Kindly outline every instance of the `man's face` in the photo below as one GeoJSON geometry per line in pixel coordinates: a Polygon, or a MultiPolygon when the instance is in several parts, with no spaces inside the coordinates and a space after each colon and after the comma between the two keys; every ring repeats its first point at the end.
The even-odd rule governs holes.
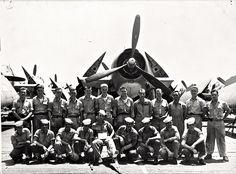
{"type": "Polygon", "coordinates": [[[193,88],[192,87],[191,92],[192,97],[196,97],[198,93],[198,89],[197,88],[193,88]]]}
{"type": "Polygon", "coordinates": [[[108,87],[105,87],[105,86],[101,88],[102,95],[103,94],[107,94],[108,91],[108,87]]]}
{"type": "Polygon", "coordinates": [[[141,98],[145,98],[145,92],[139,92],[139,97],[141,98]]]}
{"type": "Polygon", "coordinates": [[[156,92],[156,97],[157,99],[161,99],[162,97],[162,92],[158,90],[156,92]]]}
{"type": "Polygon", "coordinates": [[[62,95],[62,90],[57,90],[55,94],[56,96],[56,97],[60,98],[62,95]]]}
{"type": "Polygon", "coordinates": [[[125,89],[121,89],[121,96],[126,97],[127,95],[127,90],[125,89]]]}
{"type": "Polygon", "coordinates": [[[173,98],[175,101],[179,100],[179,95],[176,91],[174,94],[173,92],[173,98]]]}
{"type": "Polygon", "coordinates": [[[65,125],[65,129],[66,131],[70,131],[72,125],[67,123],[65,125]]]}
{"type": "Polygon", "coordinates": [[[20,92],[20,96],[21,98],[25,98],[27,93],[26,90],[21,90],[20,92]]]}
{"type": "Polygon", "coordinates": [[[85,93],[86,95],[90,95],[92,91],[91,89],[85,89],[85,93]]]}
{"type": "Polygon", "coordinates": [[[44,93],[44,88],[38,88],[37,91],[38,96],[39,95],[43,95],[44,93]]]}
{"type": "Polygon", "coordinates": [[[211,94],[212,100],[218,100],[218,96],[217,92],[212,92],[211,94]]]}
{"type": "Polygon", "coordinates": [[[76,98],[77,92],[74,90],[70,92],[71,99],[72,98],[76,98]]]}
{"type": "Polygon", "coordinates": [[[189,130],[193,130],[194,128],[194,124],[187,124],[187,126],[189,130]]]}
{"type": "Polygon", "coordinates": [[[172,126],[172,121],[171,121],[167,123],[166,122],[166,127],[169,128],[172,126]]]}
{"type": "Polygon", "coordinates": [[[18,126],[20,127],[16,127],[16,131],[20,134],[24,133],[23,132],[23,126],[18,126]]]}
{"type": "Polygon", "coordinates": [[[47,131],[49,127],[49,125],[47,124],[42,124],[42,129],[43,131],[47,131]]]}

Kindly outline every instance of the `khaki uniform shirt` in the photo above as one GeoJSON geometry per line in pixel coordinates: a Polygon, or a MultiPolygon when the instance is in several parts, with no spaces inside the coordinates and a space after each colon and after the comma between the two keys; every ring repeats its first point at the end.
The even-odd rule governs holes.
{"type": "Polygon", "coordinates": [[[22,133],[23,131],[22,135],[19,135],[16,130],[13,135],[11,137],[11,142],[14,147],[16,145],[20,142],[27,142],[25,141],[30,140],[31,134],[28,128],[23,128],[22,133]]]}
{"type": "Polygon", "coordinates": [[[224,117],[224,112],[229,110],[229,106],[224,101],[218,100],[215,106],[211,103],[213,102],[208,102],[206,105],[207,110],[208,108],[209,114],[209,118],[212,118],[214,120],[222,120],[224,117]]]}
{"type": "Polygon", "coordinates": [[[82,107],[82,102],[77,99],[74,101],[73,102],[70,98],[69,102],[67,102],[66,106],[67,112],[67,116],[72,115],[76,115],[80,116],[81,115],[82,107]]]}
{"type": "Polygon", "coordinates": [[[195,99],[193,99],[191,98],[186,101],[187,110],[187,114],[192,114],[199,115],[203,114],[203,109],[205,106],[205,101],[202,99],[198,97],[195,99]]]}
{"type": "Polygon", "coordinates": [[[166,113],[168,110],[168,103],[165,99],[161,99],[160,103],[156,98],[151,101],[152,102],[152,106],[153,116],[155,118],[161,117],[166,114],[166,113]]]}
{"type": "Polygon", "coordinates": [[[112,96],[108,94],[107,93],[107,97],[105,98],[101,97],[103,96],[101,95],[97,97],[98,106],[98,110],[103,110],[108,114],[110,114],[108,115],[112,114],[114,105],[114,100],[113,96],[112,96]]]}
{"type": "Polygon", "coordinates": [[[72,127],[69,132],[67,132],[65,131],[65,127],[63,127],[59,129],[57,136],[60,136],[61,140],[62,140],[70,144],[71,146],[72,142],[72,141],[74,137],[76,133],[77,135],[77,133],[72,127]]]}
{"type": "Polygon", "coordinates": [[[132,127],[131,131],[127,131],[126,126],[127,125],[124,125],[120,126],[116,133],[118,135],[124,138],[125,145],[131,144],[131,142],[133,146],[134,145],[136,144],[138,139],[138,135],[137,131],[133,128],[132,127]]]}
{"type": "Polygon", "coordinates": [[[138,141],[141,142],[146,143],[146,141],[150,138],[157,136],[159,137],[157,138],[160,138],[160,134],[159,133],[154,126],[149,126],[148,128],[142,127],[138,132],[139,136],[138,141]]]}
{"type": "Polygon", "coordinates": [[[133,103],[133,99],[132,99],[129,97],[128,96],[126,100],[121,99],[120,95],[119,98],[118,96],[115,100],[116,104],[115,103],[116,107],[116,112],[117,116],[121,114],[128,115],[131,117],[134,117],[133,103]]]}
{"type": "Polygon", "coordinates": [[[185,131],[184,132],[182,138],[184,140],[185,140],[187,145],[191,145],[197,141],[203,134],[201,130],[195,127],[193,131],[191,131],[188,129],[185,131]]]}
{"type": "Polygon", "coordinates": [[[27,116],[33,109],[32,104],[30,99],[25,99],[22,103],[22,100],[18,99],[14,101],[13,104],[12,110],[15,110],[17,114],[23,115],[27,116]]]}
{"type": "Polygon", "coordinates": [[[62,99],[61,98],[58,102],[54,97],[54,100],[50,103],[49,107],[49,111],[53,112],[52,113],[52,115],[58,116],[62,116],[66,108],[66,100],[62,99]]]}
{"type": "Polygon", "coordinates": [[[150,100],[145,98],[144,101],[145,102],[141,102],[139,98],[138,100],[134,102],[134,109],[135,121],[139,121],[139,122],[145,117],[151,117],[152,115],[152,105],[150,100]]]}
{"type": "Polygon", "coordinates": [[[48,98],[45,96],[43,96],[42,100],[40,99],[36,96],[35,96],[32,101],[33,105],[34,114],[44,114],[48,112],[49,102],[49,98],[48,98]]]}
{"type": "Polygon", "coordinates": [[[40,129],[38,129],[35,133],[34,137],[37,137],[38,140],[37,140],[41,145],[42,143],[45,147],[49,147],[51,145],[51,141],[55,138],[54,133],[50,130],[47,131],[47,133],[42,133],[44,132],[40,129]]]}
{"type": "Polygon", "coordinates": [[[92,114],[92,113],[94,114],[97,110],[97,102],[96,97],[91,95],[92,96],[88,97],[83,96],[78,99],[82,102],[82,109],[84,113],[92,114]]]}

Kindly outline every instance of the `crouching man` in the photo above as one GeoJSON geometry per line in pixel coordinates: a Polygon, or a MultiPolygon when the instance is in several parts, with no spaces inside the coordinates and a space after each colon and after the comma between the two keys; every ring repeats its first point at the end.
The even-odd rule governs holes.
{"type": "MultiPolygon", "coordinates": [[[[84,154],[84,159],[89,160],[86,162],[91,162],[93,159],[93,154],[94,156],[93,150],[91,146],[91,144],[94,138],[94,134],[92,129],[90,128],[89,127],[91,123],[91,118],[90,120],[89,118],[82,121],[83,125],[77,129],[77,133],[76,135],[75,133],[73,146],[75,153],[79,155],[79,159],[82,159],[82,151],[84,154]]],[[[83,160],[80,162],[84,162],[83,160]]]]}
{"type": "Polygon", "coordinates": [[[176,126],[173,125],[172,118],[171,116],[167,116],[163,121],[166,125],[166,127],[162,129],[160,133],[161,137],[161,142],[162,148],[160,149],[160,153],[164,161],[165,162],[169,162],[172,164],[177,164],[177,161],[180,144],[179,142],[180,138],[179,132],[176,126]]]}
{"type": "Polygon", "coordinates": [[[108,147],[107,148],[108,155],[113,159],[116,159],[116,148],[114,142],[112,138],[114,135],[114,130],[111,124],[107,121],[105,121],[106,115],[105,111],[100,109],[99,114],[97,117],[97,121],[92,125],[92,128],[94,132],[95,139],[92,143],[92,146],[95,154],[94,161],[96,163],[102,163],[101,152],[102,154],[103,146],[104,146],[108,147]]]}
{"type": "Polygon", "coordinates": [[[183,148],[182,150],[182,154],[186,157],[185,158],[182,162],[181,160],[181,164],[190,164],[190,160],[192,156],[193,157],[194,154],[198,154],[198,162],[200,165],[204,165],[206,164],[203,158],[204,154],[205,156],[205,152],[204,137],[202,131],[195,126],[195,118],[192,117],[187,120],[187,130],[183,133],[182,140],[181,144],[183,148]]]}
{"type": "Polygon", "coordinates": [[[126,157],[129,162],[133,162],[135,160],[135,156],[137,156],[136,149],[135,151],[137,143],[138,135],[137,131],[133,128],[134,124],[134,120],[130,117],[127,117],[123,120],[125,120],[125,125],[120,126],[116,133],[116,138],[115,136],[114,140],[116,147],[119,152],[118,158],[122,157],[122,154],[125,154],[126,157]]]}
{"type": "Polygon", "coordinates": [[[41,123],[42,127],[35,132],[34,136],[34,140],[32,144],[31,145],[32,151],[36,160],[37,163],[44,162],[42,161],[47,161],[52,158],[54,157],[54,152],[53,145],[55,140],[55,136],[53,132],[50,130],[49,129],[49,121],[46,119],[41,119],[41,123]]]}
{"type": "Polygon", "coordinates": [[[25,154],[26,158],[25,157],[25,162],[29,162],[29,161],[31,158],[31,152],[30,143],[31,134],[28,128],[23,128],[23,121],[17,121],[15,124],[15,130],[16,130],[12,136],[11,137],[11,142],[13,146],[13,149],[11,153],[10,152],[10,157],[13,159],[14,163],[21,162],[22,160],[23,154],[25,154]]]}
{"type": "Polygon", "coordinates": [[[154,159],[154,164],[157,165],[158,163],[158,157],[160,146],[160,135],[159,133],[154,126],[151,126],[150,119],[149,117],[146,117],[142,120],[143,126],[138,132],[139,135],[138,140],[138,145],[137,152],[141,157],[144,161],[144,162],[148,160],[149,157],[153,157],[154,159]]]}
{"type": "Polygon", "coordinates": [[[56,157],[55,162],[58,163],[63,162],[65,159],[65,157],[70,160],[73,161],[74,161],[78,160],[78,156],[72,151],[72,142],[74,137],[76,133],[76,131],[72,128],[71,128],[73,123],[70,118],[65,118],[65,127],[60,128],[57,134],[55,142],[55,153],[56,157]]]}

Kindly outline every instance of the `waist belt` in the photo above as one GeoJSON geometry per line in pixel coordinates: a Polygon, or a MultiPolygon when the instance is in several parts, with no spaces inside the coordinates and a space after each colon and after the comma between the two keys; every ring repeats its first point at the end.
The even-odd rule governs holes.
{"type": "Polygon", "coordinates": [[[203,115],[201,114],[189,113],[188,115],[203,115]]]}
{"type": "Polygon", "coordinates": [[[34,115],[47,115],[49,113],[34,113],[34,115]]]}
{"type": "Polygon", "coordinates": [[[52,118],[58,118],[62,117],[62,115],[52,115],[52,118]]]}
{"type": "Polygon", "coordinates": [[[67,117],[75,118],[79,118],[81,116],[79,115],[68,115],[67,117]]]}
{"type": "Polygon", "coordinates": [[[120,113],[117,115],[129,115],[129,113],[120,113]]]}
{"type": "Polygon", "coordinates": [[[223,119],[215,119],[209,118],[209,121],[223,121],[223,119]]]}
{"type": "Polygon", "coordinates": [[[96,114],[93,112],[87,112],[84,114],[96,114]]]}

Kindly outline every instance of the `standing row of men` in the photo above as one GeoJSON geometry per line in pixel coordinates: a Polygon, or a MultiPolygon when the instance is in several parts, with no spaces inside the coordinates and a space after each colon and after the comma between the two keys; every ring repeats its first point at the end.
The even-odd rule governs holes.
{"type": "MultiPolygon", "coordinates": [[[[195,118],[196,127],[201,130],[202,128],[202,119],[205,115],[209,118],[207,130],[206,148],[207,152],[206,159],[211,159],[216,139],[220,154],[226,162],[228,160],[225,148],[225,139],[224,118],[226,118],[230,110],[228,106],[225,102],[218,100],[218,91],[212,91],[212,100],[206,104],[205,101],[197,96],[198,89],[195,85],[191,89],[192,96],[185,104],[179,100],[180,95],[178,91],[174,91],[173,96],[174,101],[168,104],[166,100],[162,98],[162,93],[161,89],[156,89],[156,98],[151,101],[145,98],[145,90],[140,88],[139,95],[139,99],[134,102],[127,94],[127,90],[124,86],[120,88],[120,96],[115,99],[107,93],[109,87],[105,84],[101,84],[101,90],[102,94],[97,97],[91,95],[91,89],[88,85],[85,89],[85,95],[79,99],[76,99],[76,90],[70,90],[70,100],[67,102],[61,98],[62,93],[61,89],[56,89],[54,101],[50,102],[48,98],[43,95],[43,86],[38,86],[37,91],[37,96],[33,98],[32,104],[25,99],[25,89],[21,89],[20,94],[20,99],[13,103],[13,114],[19,119],[27,123],[27,119],[34,115],[33,120],[33,132],[40,128],[41,120],[44,119],[49,119],[51,128],[55,135],[57,135],[59,129],[63,127],[65,118],[69,118],[72,122],[72,128],[76,129],[82,125],[82,120],[89,118],[93,124],[97,121],[98,110],[103,110],[105,113],[105,119],[116,131],[123,125],[125,125],[125,119],[130,117],[134,119],[136,131],[140,131],[145,121],[142,120],[149,119],[150,123],[158,132],[162,132],[166,126],[164,122],[168,112],[172,117],[172,122],[177,128],[180,136],[176,136],[177,141],[183,136],[184,130],[184,120],[187,118],[195,118]]],[[[24,125],[29,127],[29,123],[24,125]]],[[[176,159],[177,155],[178,154],[174,153],[176,159]]]]}

